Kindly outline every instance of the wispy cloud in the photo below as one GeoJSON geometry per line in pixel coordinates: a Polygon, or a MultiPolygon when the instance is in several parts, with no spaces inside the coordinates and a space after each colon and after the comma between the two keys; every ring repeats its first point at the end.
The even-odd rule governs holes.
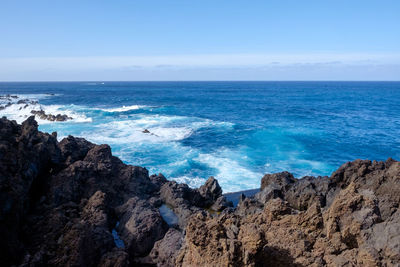
{"type": "Polygon", "coordinates": [[[110,67],[133,66],[149,67],[164,66],[245,66],[253,65],[284,64],[333,62],[356,63],[360,64],[373,62],[378,63],[400,63],[400,54],[349,54],[327,53],[318,53],[316,54],[215,54],[193,55],[146,56],[108,57],[65,57],[21,58],[0,58],[0,66],[35,66],[40,65],[44,66],[83,68],[97,68],[110,67]]]}
{"type": "Polygon", "coordinates": [[[300,80],[311,79],[378,79],[400,80],[400,54],[361,54],[316,53],[312,54],[217,54],[195,55],[145,56],[115,57],[62,57],[40,58],[0,58],[0,80],[138,80],[195,80],[250,79],[260,80],[267,79],[300,80]],[[217,73],[221,77],[216,77],[217,73]]]}

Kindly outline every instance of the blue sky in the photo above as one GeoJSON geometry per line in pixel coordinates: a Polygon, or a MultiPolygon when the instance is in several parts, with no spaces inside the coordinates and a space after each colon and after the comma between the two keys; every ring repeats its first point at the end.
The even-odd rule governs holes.
{"type": "Polygon", "coordinates": [[[300,1],[290,0],[270,1],[165,1],[39,1],[12,1],[2,0],[0,6],[0,81],[41,80],[400,80],[400,1],[370,1],[366,0],[340,1],[300,1]]]}

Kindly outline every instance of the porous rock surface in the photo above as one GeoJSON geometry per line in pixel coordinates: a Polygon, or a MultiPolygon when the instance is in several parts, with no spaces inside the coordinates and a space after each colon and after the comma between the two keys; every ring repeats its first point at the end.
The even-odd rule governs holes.
{"type": "Polygon", "coordinates": [[[218,216],[212,216],[205,211],[191,217],[186,228],[185,241],[176,262],[181,266],[209,266],[213,263],[217,266],[400,266],[400,210],[398,209],[400,201],[400,163],[391,159],[385,162],[362,160],[346,163],[329,177],[305,177],[297,180],[289,173],[268,174],[263,177],[260,192],[253,198],[244,198],[235,210],[226,209],[218,216]]]}
{"type": "Polygon", "coordinates": [[[193,189],[184,184],[169,181],[160,174],[150,176],[145,168],[127,165],[112,155],[109,145],[95,145],[83,139],[70,136],[58,142],[55,134],[39,133],[35,119],[31,117],[20,125],[5,118],[0,119],[0,261],[2,266],[358,266],[398,266],[400,261],[400,163],[392,159],[382,162],[362,160],[346,163],[329,177],[305,177],[297,180],[288,172],[264,175],[261,182],[261,191],[253,197],[242,197],[236,209],[227,202],[217,181],[211,176],[200,189],[193,189]],[[168,225],[160,212],[160,205],[166,205],[175,213],[179,221],[178,225],[168,225]]]}

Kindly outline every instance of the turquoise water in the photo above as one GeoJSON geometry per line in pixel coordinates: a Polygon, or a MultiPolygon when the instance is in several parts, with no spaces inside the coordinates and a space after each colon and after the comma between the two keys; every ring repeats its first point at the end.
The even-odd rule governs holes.
{"type": "MultiPolygon", "coordinates": [[[[400,82],[103,82],[75,82],[71,83],[0,83],[0,94],[18,94],[20,98],[36,99],[40,103],[34,106],[50,113],[66,113],[74,119],[67,122],[53,122],[39,121],[40,129],[47,132],[58,131],[59,140],[69,134],[84,137],[93,142],[110,144],[114,154],[127,163],[147,167],[151,173],[163,173],[167,178],[187,183],[191,186],[200,186],[211,174],[217,178],[225,192],[258,188],[262,174],[287,170],[299,177],[306,175],[329,175],[344,162],[358,158],[384,160],[390,157],[400,159],[400,82]],[[142,133],[146,129],[151,133],[142,133]]],[[[29,114],[29,108],[24,110],[17,103],[1,111],[0,115],[21,121],[29,114]]]]}

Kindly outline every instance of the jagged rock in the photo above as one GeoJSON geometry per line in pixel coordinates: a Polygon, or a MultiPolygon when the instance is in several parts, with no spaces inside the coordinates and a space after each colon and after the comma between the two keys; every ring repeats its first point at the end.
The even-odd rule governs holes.
{"type": "Polygon", "coordinates": [[[232,201],[227,201],[225,197],[226,196],[219,196],[212,205],[211,208],[212,210],[220,212],[220,211],[224,210],[224,209],[229,207],[233,207],[233,205],[232,201]]]}
{"type": "Polygon", "coordinates": [[[261,211],[263,207],[263,203],[261,203],[255,199],[253,198],[248,198],[244,195],[242,195],[238,204],[236,208],[235,213],[241,216],[245,216],[247,215],[256,213],[261,211]]]}
{"type": "Polygon", "coordinates": [[[31,110],[31,114],[32,114],[39,117],[39,118],[43,120],[56,121],[63,121],[72,120],[73,118],[68,116],[64,114],[65,115],[57,114],[58,115],[47,114],[42,110],[37,111],[35,110],[31,110]]]}
{"type": "Polygon", "coordinates": [[[118,229],[122,240],[123,240],[128,252],[132,257],[145,256],[150,252],[153,247],[155,242],[161,239],[168,230],[168,226],[161,216],[158,209],[152,208],[147,201],[140,200],[137,198],[131,198],[123,205],[117,208],[118,217],[120,218],[120,221],[118,229]]]}
{"type": "Polygon", "coordinates": [[[113,250],[103,255],[101,260],[98,266],[101,267],[121,267],[130,266],[129,255],[124,250],[118,249],[113,249],[113,250]]]}
{"type": "Polygon", "coordinates": [[[275,184],[279,186],[284,190],[286,191],[292,184],[296,183],[296,179],[294,177],[291,173],[285,171],[285,172],[278,173],[272,174],[267,174],[262,178],[261,183],[261,190],[262,190],[266,187],[271,184],[275,184]]]}
{"type": "Polygon", "coordinates": [[[84,207],[82,213],[81,218],[89,223],[89,224],[99,226],[106,228],[110,227],[109,223],[108,214],[110,214],[110,212],[106,209],[108,208],[108,204],[106,199],[106,195],[102,192],[101,191],[97,191],[96,193],[91,196],[87,203],[84,207]]]}
{"type": "Polygon", "coordinates": [[[211,177],[198,189],[191,189],[185,184],[179,184],[175,182],[165,182],[161,180],[162,185],[160,191],[160,196],[164,203],[170,206],[179,219],[179,224],[181,228],[185,228],[188,218],[195,213],[205,208],[217,211],[221,211],[226,208],[233,206],[231,202],[228,202],[224,196],[222,196],[222,190],[215,178],[211,177]]]}
{"type": "Polygon", "coordinates": [[[184,184],[168,181],[162,174],[150,176],[145,168],[127,165],[112,155],[109,145],[95,145],[83,139],[70,136],[58,142],[56,133],[48,134],[39,132],[33,116],[20,125],[5,118],[0,118],[0,262],[5,266],[126,266],[145,264],[163,266],[396,266],[400,261],[400,162],[390,159],[384,162],[358,160],[344,164],[329,177],[305,177],[297,180],[288,172],[264,175],[261,184],[261,191],[254,196],[242,197],[236,208],[230,208],[216,180],[211,177],[200,189],[193,189],[184,184]],[[178,225],[168,226],[158,210],[164,204],[171,208],[178,218],[178,225]],[[124,244],[117,247],[115,234],[124,244]]]}
{"type": "Polygon", "coordinates": [[[171,207],[178,218],[179,226],[182,228],[184,228],[187,222],[188,218],[200,209],[192,203],[199,203],[201,198],[200,194],[197,191],[190,188],[185,184],[179,184],[173,181],[169,181],[163,184],[160,189],[160,196],[163,202],[171,207]]]}
{"type": "Polygon", "coordinates": [[[297,180],[296,185],[291,187],[284,192],[284,199],[293,207],[300,210],[305,210],[314,203],[317,202],[323,207],[326,205],[326,194],[328,187],[328,177],[304,177],[297,180]]]}
{"type": "Polygon", "coordinates": [[[199,188],[199,192],[202,197],[208,202],[212,202],[211,203],[218,199],[222,194],[222,190],[218,183],[218,182],[214,177],[210,177],[206,182],[206,183],[199,188]]]}
{"type": "Polygon", "coordinates": [[[274,183],[273,183],[266,186],[260,192],[255,195],[255,198],[262,203],[265,203],[271,199],[278,198],[283,198],[283,196],[282,187],[274,183]]]}
{"type": "Polygon", "coordinates": [[[65,138],[59,143],[59,147],[61,151],[64,162],[65,161],[66,165],[70,165],[70,164],[79,160],[83,160],[90,149],[92,149],[95,145],[89,142],[82,138],[78,138],[71,136],[69,136],[65,138]]]}
{"type": "Polygon", "coordinates": [[[150,254],[153,261],[159,266],[168,266],[172,267],[175,266],[175,261],[179,251],[182,245],[183,237],[183,233],[176,229],[170,228],[166,234],[165,234],[164,238],[156,242],[150,254]]]}
{"type": "MultiPolygon", "coordinates": [[[[0,260],[5,267],[14,264],[39,265],[65,265],[94,266],[107,263],[111,258],[126,263],[122,256],[113,256],[115,245],[111,231],[112,227],[123,217],[115,211],[126,201],[134,196],[143,200],[148,199],[158,187],[150,180],[146,169],[126,165],[112,155],[109,147],[105,145],[98,146],[79,138],[69,137],[58,143],[55,135],[43,134],[37,130],[37,124],[32,116],[21,125],[4,118],[0,119],[0,235],[0,260]]],[[[136,233],[141,243],[149,243],[148,252],[152,249],[154,242],[162,237],[166,229],[154,240],[139,229],[136,233]]],[[[150,205],[149,210],[158,210],[150,205]]],[[[156,199],[148,203],[157,203],[156,199]]],[[[160,224],[165,225],[159,217],[160,224]]]]}
{"type": "Polygon", "coordinates": [[[262,188],[267,191],[261,193],[255,198],[244,198],[239,204],[234,213],[223,213],[218,216],[210,216],[199,214],[190,218],[187,225],[184,245],[176,262],[178,266],[206,266],[210,265],[231,266],[366,266],[395,266],[399,263],[400,233],[394,229],[399,225],[398,203],[399,199],[400,163],[390,159],[385,162],[355,161],[344,165],[329,178],[317,178],[307,177],[300,180],[293,180],[291,175],[287,173],[264,176],[262,188]],[[239,231],[237,235],[229,231],[227,219],[235,221],[239,231]],[[279,189],[279,194],[273,194],[274,189],[279,189]]]}
{"type": "MultiPolygon", "coordinates": [[[[155,174],[154,174],[149,177],[153,184],[159,187],[168,182],[168,181],[161,173],[157,175],[155,174]]],[[[160,188],[157,189],[160,190],[160,188]]]]}
{"type": "Polygon", "coordinates": [[[185,184],[180,184],[173,181],[165,183],[162,187],[160,191],[161,197],[164,201],[166,203],[172,206],[172,207],[176,207],[182,204],[192,205],[192,203],[196,203],[200,201],[201,197],[199,193],[193,189],[189,188],[189,186],[185,184]]]}

